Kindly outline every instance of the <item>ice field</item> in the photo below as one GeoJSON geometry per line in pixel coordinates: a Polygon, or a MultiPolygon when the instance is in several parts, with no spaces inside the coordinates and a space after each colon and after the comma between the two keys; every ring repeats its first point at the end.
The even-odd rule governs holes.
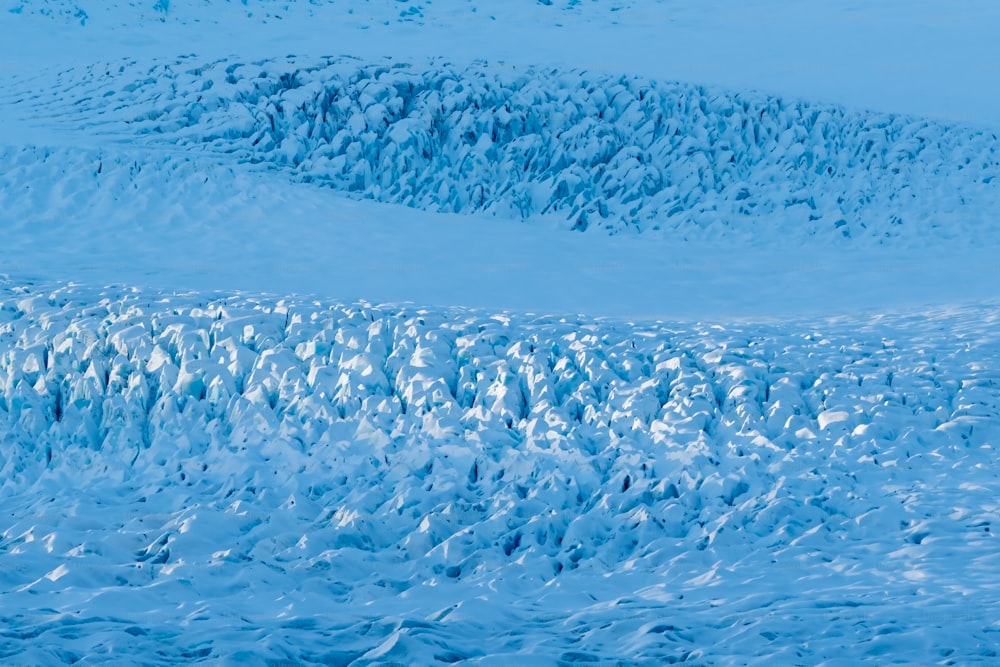
{"type": "Polygon", "coordinates": [[[1,0],[0,18],[0,664],[330,664],[334,665],[993,664],[1000,662],[999,474],[995,462],[1000,430],[1000,149],[995,34],[1000,13],[984,3],[828,3],[822,9],[764,0],[736,10],[721,2],[199,0],[1,0]]]}

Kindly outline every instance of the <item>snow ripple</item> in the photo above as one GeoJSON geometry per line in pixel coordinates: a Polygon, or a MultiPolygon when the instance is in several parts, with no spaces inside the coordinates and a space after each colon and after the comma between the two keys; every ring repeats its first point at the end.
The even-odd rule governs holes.
{"type": "Polygon", "coordinates": [[[338,664],[559,661],[815,661],[846,655],[972,661],[995,655],[998,593],[995,548],[1000,351],[995,310],[979,309],[906,317],[736,327],[646,324],[259,298],[220,298],[67,285],[21,286],[6,284],[0,300],[0,508],[9,520],[0,536],[2,608],[39,611],[1,617],[0,659],[22,662],[111,659],[123,644],[158,662],[277,659],[338,664]]]}
{"type": "Polygon", "coordinates": [[[114,134],[131,142],[196,146],[289,170],[299,178],[387,202],[456,213],[483,211],[513,217],[549,216],[574,229],[662,231],[686,238],[758,238],[763,236],[884,239],[908,235],[950,238],[958,224],[991,234],[986,212],[997,209],[1000,147],[995,133],[896,115],[850,112],[842,108],[691,85],[594,74],[585,71],[519,70],[481,62],[462,68],[433,60],[425,65],[367,64],[343,57],[311,61],[291,57],[250,63],[228,59],[200,64],[189,57],[154,65],[126,61],[64,72],[58,92],[42,93],[21,89],[13,94],[39,117],[77,118],[90,131],[114,134]]]}

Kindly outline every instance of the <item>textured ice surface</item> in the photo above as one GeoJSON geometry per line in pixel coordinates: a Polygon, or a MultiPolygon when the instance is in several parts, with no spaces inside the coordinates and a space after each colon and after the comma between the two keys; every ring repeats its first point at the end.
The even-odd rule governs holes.
{"type": "Polygon", "coordinates": [[[6,283],[0,308],[0,380],[2,556],[3,659],[14,663],[112,659],[129,653],[148,661],[284,659],[309,663],[560,661],[816,662],[841,656],[970,662],[996,656],[1000,594],[995,551],[1000,345],[994,309],[939,312],[927,316],[796,322],[781,326],[665,325],[347,304],[6,283]]]}
{"type": "MultiPolygon", "coordinates": [[[[290,171],[294,177],[382,201],[450,213],[486,212],[513,218],[548,217],[571,229],[659,231],[673,239],[758,241],[775,238],[829,242],[858,237],[865,240],[991,235],[992,212],[999,206],[1000,143],[995,132],[897,115],[848,112],[838,107],[627,76],[612,77],[583,71],[525,70],[485,62],[460,69],[444,63],[366,65],[351,59],[204,60],[184,58],[163,63],[113,62],[60,72],[58,89],[44,90],[14,86],[6,95],[21,113],[61,131],[82,129],[103,141],[207,151],[290,171]]],[[[108,170],[121,169],[110,152],[108,170]]],[[[23,152],[11,161],[30,166],[23,152]]],[[[90,158],[103,166],[101,153],[90,158]]]]}
{"type": "Polygon", "coordinates": [[[737,9],[721,1],[386,2],[261,0],[0,0],[0,657],[0,664],[644,664],[991,663],[1000,644],[996,451],[1000,420],[996,43],[997,9],[978,2],[795,3],[765,0],[737,9]]]}

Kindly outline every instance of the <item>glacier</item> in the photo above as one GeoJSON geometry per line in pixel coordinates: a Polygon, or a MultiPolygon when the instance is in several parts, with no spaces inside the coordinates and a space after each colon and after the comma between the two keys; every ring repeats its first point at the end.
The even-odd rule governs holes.
{"type": "Polygon", "coordinates": [[[995,625],[986,611],[997,604],[994,535],[999,343],[995,309],[765,326],[683,326],[267,299],[199,296],[53,285],[7,286],[3,292],[0,421],[5,432],[0,477],[6,526],[0,537],[5,587],[5,658],[34,662],[114,659],[121,643],[153,662],[284,660],[323,664],[560,662],[819,662],[841,656],[845,643],[864,656],[933,656],[966,662],[995,657],[995,625]]]}
{"type": "Polygon", "coordinates": [[[821,7],[766,0],[745,7],[660,1],[396,2],[261,0],[0,0],[0,624],[0,664],[328,664],[333,665],[990,664],[999,660],[996,449],[1000,435],[998,151],[993,37],[1000,13],[973,3],[828,3],[821,7]]]}
{"type": "MultiPolygon", "coordinates": [[[[1000,169],[1000,144],[995,131],[898,115],[865,113],[759,95],[630,77],[595,76],[583,71],[525,70],[482,62],[461,69],[441,62],[366,64],[344,58],[206,62],[185,58],[150,65],[133,59],[59,72],[61,87],[51,90],[11,87],[20,111],[36,119],[59,118],[56,127],[77,127],[103,142],[220,153],[227,160],[287,169],[294,178],[385,202],[450,213],[486,213],[515,218],[552,218],[569,229],[656,233],[685,240],[719,240],[753,243],[760,237],[829,242],[855,237],[877,242],[896,237],[955,236],[959,223],[965,234],[991,233],[991,211],[998,206],[996,179],[1000,169]]],[[[15,164],[27,162],[23,153],[8,157],[15,164]]],[[[104,150],[89,159],[103,166],[104,150]]]]}

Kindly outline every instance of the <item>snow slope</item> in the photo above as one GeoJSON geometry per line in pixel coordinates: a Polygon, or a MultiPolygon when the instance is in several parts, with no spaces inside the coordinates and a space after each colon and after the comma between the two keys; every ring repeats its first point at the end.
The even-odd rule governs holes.
{"type": "Polygon", "coordinates": [[[986,228],[980,236],[968,234],[958,218],[947,228],[956,235],[897,236],[880,245],[834,234],[832,241],[787,243],[768,229],[750,244],[728,240],[685,242],[649,234],[623,234],[610,238],[596,230],[581,235],[543,224],[521,224],[484,215],[441,214],[369,201],[354,201],[331,189],[291,181],[283,171],[268,170],[266,165],[232,165],[205,154],[118,148],[22,147],[2,151],[9,164],[0,194],[0,224],[8,233],[0,247],[0,274],[34,280],[67,280],[203,291],[224,290],[309,295],[322,299],[408,302],[425,306],[455,305],[554,314],[587,314],[636,319],[766,319],[900,310],[914,312],[930,305],[993,303],[1000,301],[997,245],[986,228]]]}
{"type": "Polygon", "coordinates": [[[394,2],[258,0],[0,0],[0,597],[0,664],[464,664],[987,664],[998,659],[997,472],[1000,370],[995,67],[997,9],[973,2],[804,5],[758,0],[737,11],[718,2],[394,2]]]}

